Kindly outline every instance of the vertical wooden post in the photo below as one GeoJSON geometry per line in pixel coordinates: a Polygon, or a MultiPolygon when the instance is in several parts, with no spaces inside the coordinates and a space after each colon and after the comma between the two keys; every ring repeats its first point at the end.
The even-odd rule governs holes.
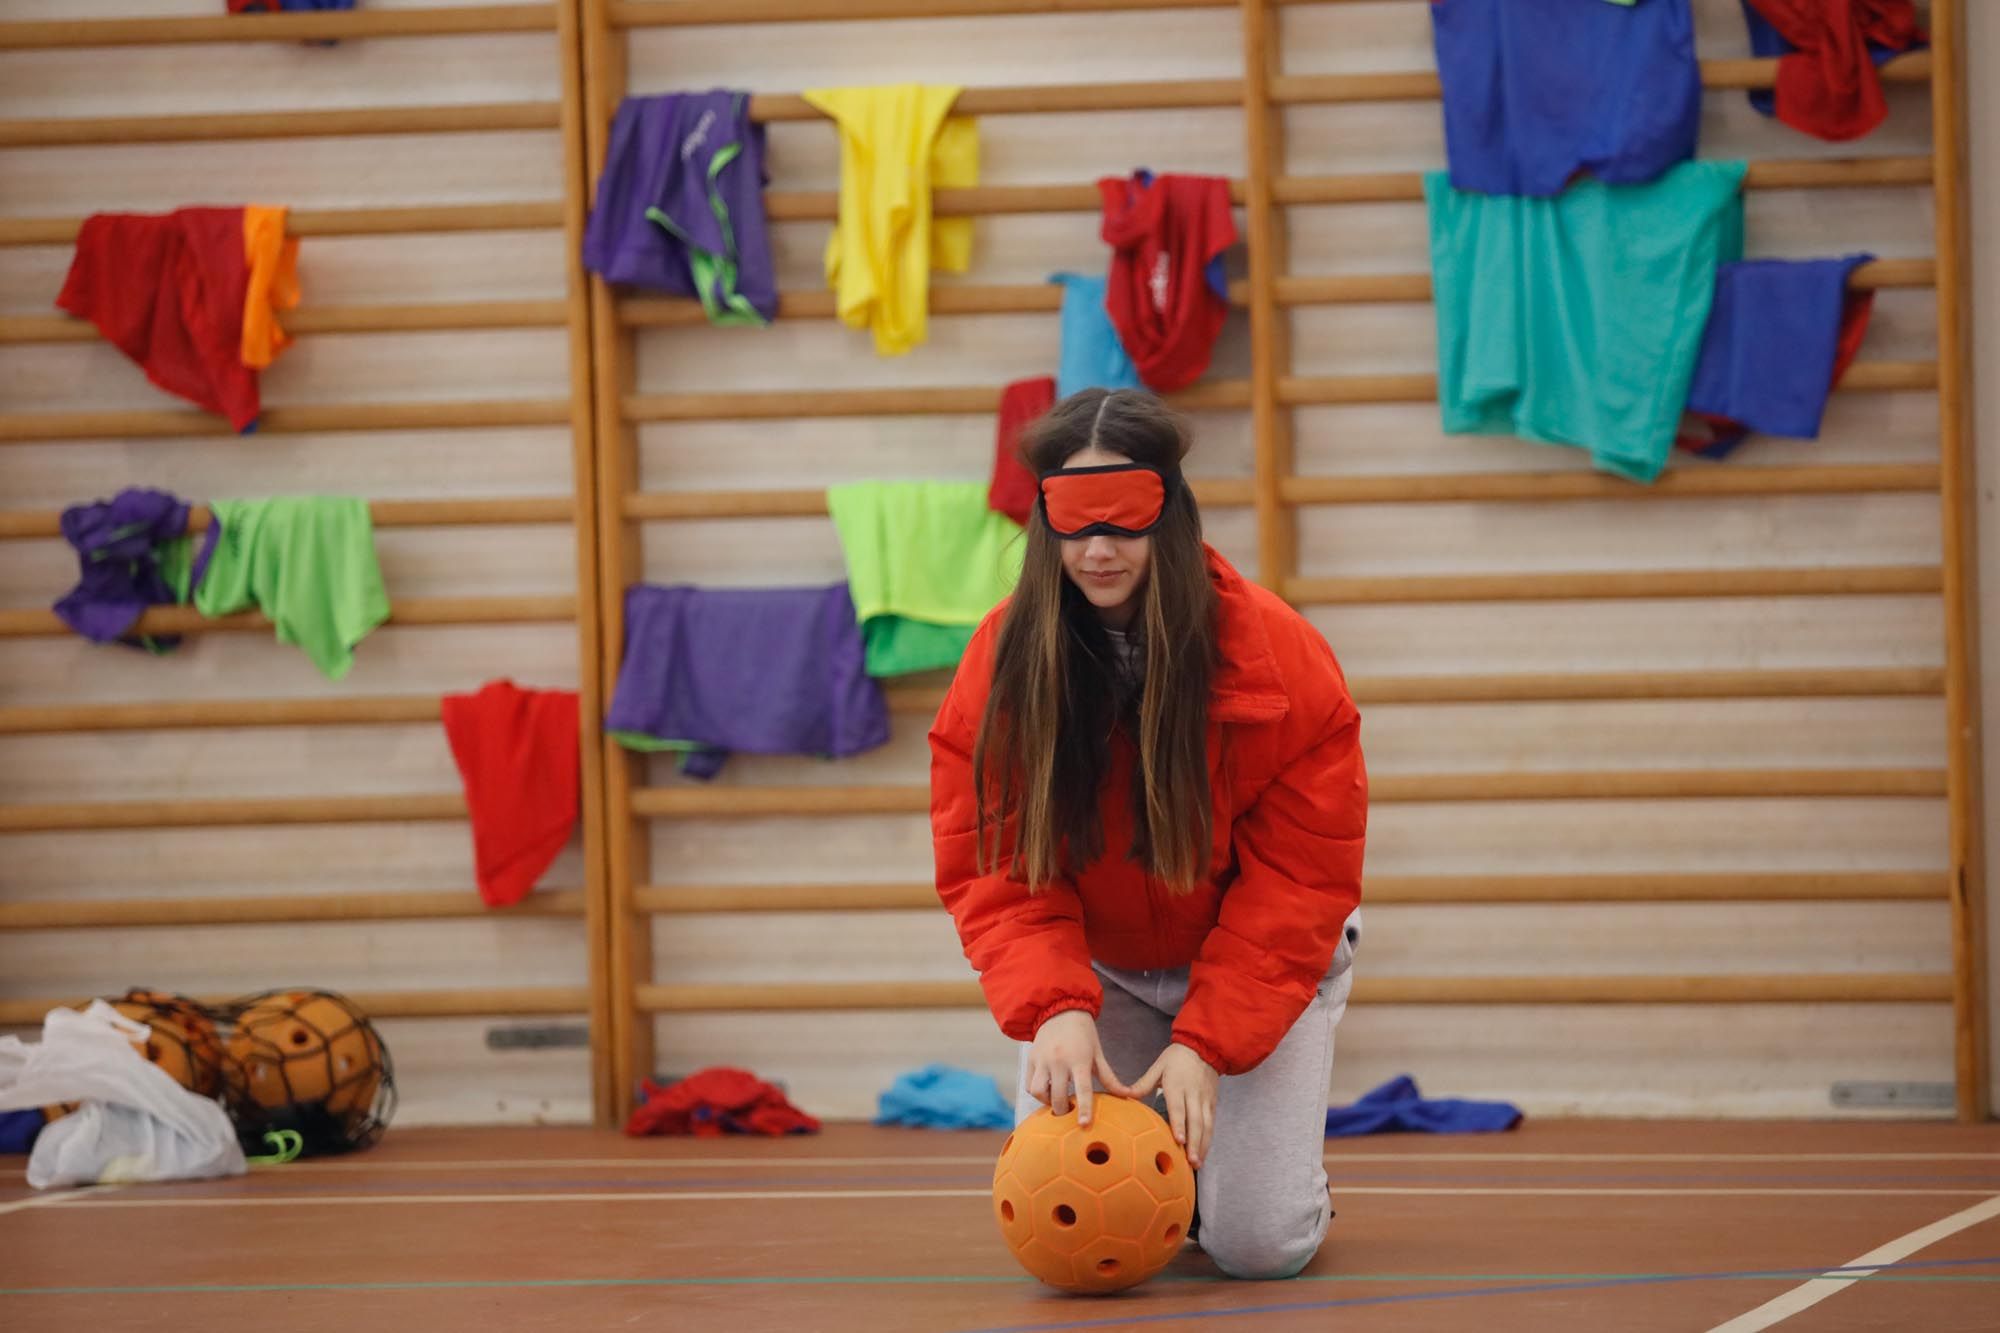
{"type": "MultiPolygon", "coordinates": [[[[653,1034],[650,1017],[636,1011],[635,988],[652,980],[651,919],[634,911],[634,886],[649,879],[650,829],[630,809],[635,766],[644,762],[609,744],[603,747],[605,784],[604,839],[607,859],[606,932],[607,972],[601,983],[608,993],[611,1025],[612,1119],[622,1122],[640,1078],[653,1071],[653,1034]]],[[[637,580],[643,567],[640,533],[623,515],[625,497],[637,488],[639,466],[635,433],[624,419],[622,401],[632,388],[634,372],[631,335],[619,331],[612,288],[593,274],[590,283],[591,340],[598,435],[596,503],[599,556],[598,614],[601,628],[600,689],[607,700],[615,686],[624,643],[623,597],[626,584],[637,580]]],[[[602,171],[612,120],[627,82],[624,37],[610,27],[606,0],[582,0],[585,129],[591,194],[602,171]]]]}
{"type": "Polygon", "coordinates": [[[1276,281],[1287,265],[1287,245],[1273,198],[1273,181],[1283,171],[1284,151],[1280,111],[1271,103],[1269,86],[1278,61],[1277,17],[1269,0],[1242,0],[1241,14],[1244,67],[1244,112],[1247,139],[1246,220],[1250,294],[1251,369],[1250,373],[1254,458],[1253,480],[1258,537],[1258,582],[1278,592],[1296,572],[1295,524],[1281,494],[1282,481],[1292,471],[1291,422],[1278,401],[1279,380],[1290,371],[1289,332],[1276,302],[1276,281]]]}
{"type": "Polygon", "coordinates": [[[1958,1116],[1963,1121],[1984,1120],[1988,1112],[1984,914],[1983,809],[1978,650],[1975,462],[1971,444],[1966,249],[1966,170],[1963,93],[1963,0],[1937,0],[1932,10],[1932,101],[1943,588],[1944,606],[1955,1062],[1958,1116]]]}
{"type": "Polygon", "coordinates": [[[586,211],[587,166],[579,20],[576,4],[557,4],[562,99],[560,121],[564,167],[564,220],[566,315],[570,377],[573,513],[576,553],[582,827],[584,831],[587,956],[589,976],[593,1108],[598,1124],[613,1120],[611,995],[606,986],[608,903],[604,830],[603,693],[600,684],[604,646],[599,626],[598,527],[595,494],[597,468],[594,422],[589,289],[580,254],[586,211]]]}

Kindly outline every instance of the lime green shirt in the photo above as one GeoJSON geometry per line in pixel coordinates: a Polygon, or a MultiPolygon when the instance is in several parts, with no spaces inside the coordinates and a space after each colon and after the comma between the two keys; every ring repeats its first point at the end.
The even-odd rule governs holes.
{"type": "Polygon", "coordinates": [[[889,676],[955,666],[985,613],[1011,592],[1020,574],[1025,538],[1020,524],[988,507],[986,482],[864,482],[829,488],[828,505],[844,551],[851,593],[862,629],[868,674],[889,676]]]}
{"type": "Polygon", "coordinates": [[[390,608],[372,538],[372,524],[366,500],[345,497],[282,497],[256,500],[215,500],[209,506],[222,531],[193,599],[199,613],[212,618],[257,606],[274,622],[278,641],[299,646],[328,679],[341,679],[352,666],[354,647],[389,616],[390,608]]]}

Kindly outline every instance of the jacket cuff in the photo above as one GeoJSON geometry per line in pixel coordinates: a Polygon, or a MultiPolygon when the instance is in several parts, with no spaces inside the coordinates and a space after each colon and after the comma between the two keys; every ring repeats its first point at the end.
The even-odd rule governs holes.
{"type": "Polygon", "coordinates": [[[1037,1014],[1033,1023],[1033,1032],[1038,1033],[1042,1025],[1051,1018],[1061,1013],[1080,1010],[1085,1011],[1095,1020],[1099,1016],[1101,1001],[1079,996],[1066,998],[1052,1003],[1037,1014]]]}
{"type": "Polygon", "coordinates": [[[1223,1075],[1229,1075],[1237,1072],[1215,1047],[1200,1037],[1183,1028],[1176,1026],[1171,1030],[1171,1042],[1187,1047],[1223,1075]]]}

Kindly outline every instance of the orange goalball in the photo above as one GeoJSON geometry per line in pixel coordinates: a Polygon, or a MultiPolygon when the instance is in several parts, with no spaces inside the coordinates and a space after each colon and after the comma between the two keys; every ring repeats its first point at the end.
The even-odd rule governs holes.
{"type": "Polygon", "coordinates": [[[1027,1273],[1054,1287],[1074,1292],[1107,1293],[1129,1288],[1156,1274],[1181,1250],[1195,1205],[1195,1176],[1164,1119],[1146,1105],[1130,1099],[1099,1094],[1090,1126],[1080,1126],[1074,1108],[1060,1117],[1045,1106],[1019,1125],[1003,1146],[994,1172],[993,1213],[1008,1246],[1027,1273]]]}

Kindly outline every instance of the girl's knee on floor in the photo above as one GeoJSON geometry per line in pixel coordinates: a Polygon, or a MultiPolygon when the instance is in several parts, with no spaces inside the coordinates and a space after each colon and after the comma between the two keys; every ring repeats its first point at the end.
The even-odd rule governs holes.
{"type": "Polygon", "coordinates": [[[1277,1208],[1268,1201],[1236,1215],[1211,1216],[1205,1207],[1202,1213],[1199,1244],[1225,1275],[1239,1280],[1280,1280],[1296,1276],[1313,1259],[1325,1237],[1330,1212],[1324,1203],[1316,1216],[1309,1210],[1277,1208]]]}

